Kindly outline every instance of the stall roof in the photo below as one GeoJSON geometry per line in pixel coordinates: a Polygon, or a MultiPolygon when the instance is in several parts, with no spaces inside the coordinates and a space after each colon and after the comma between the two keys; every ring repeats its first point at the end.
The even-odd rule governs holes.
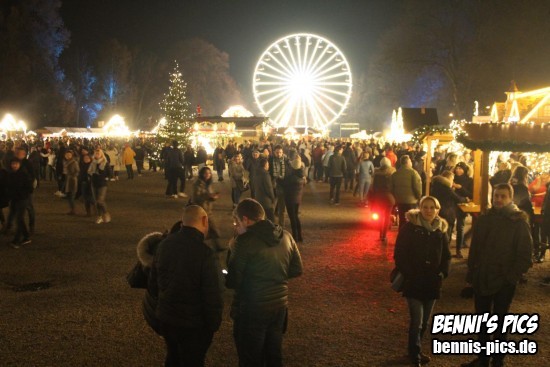
{"type": "Polygon", "coordinates": [[[201,116],[196,118],[196,122],[225,123],[234,123],[237,130],[247,128],[253,128],[266,122],[267,122],[268,118],[264,117],[233,117],[211,116],[201,116]]]}
{"type": "Polygon", "coordinates": [[[457,136],[457,140],[469,149],[479,149],[485,151],[501,151],[524,152],[550,152],[550,124],[524,124],[502,123],[488,123],[484,124],[464,123],[460,127],[461,130],[457,136]]]}

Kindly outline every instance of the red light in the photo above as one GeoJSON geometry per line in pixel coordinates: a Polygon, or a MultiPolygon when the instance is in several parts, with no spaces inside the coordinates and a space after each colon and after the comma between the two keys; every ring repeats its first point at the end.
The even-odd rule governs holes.
{"type": "Polygon", "coordinates": [[[372,213],[372,219],[376,221],[377,220],[379,219],[379,215],[376,213],[372,213]]]}

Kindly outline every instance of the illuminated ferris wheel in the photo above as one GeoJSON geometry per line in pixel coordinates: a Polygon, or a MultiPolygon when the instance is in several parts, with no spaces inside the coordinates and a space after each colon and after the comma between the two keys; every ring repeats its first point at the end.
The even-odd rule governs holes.
{"type": "Polygon", "coordinates": [[[253,89],[256,102],[262,113],[271,119],[276,127],[310,127],[320,130],[325,129],[339,117],[346,108],[351,97],[352,79],[349,65],[344,55],[333,43],[319,36],[311,34],[295,34],[279,39],[268,47],[261,56],[256,66],[253,79],[253,89]]]}

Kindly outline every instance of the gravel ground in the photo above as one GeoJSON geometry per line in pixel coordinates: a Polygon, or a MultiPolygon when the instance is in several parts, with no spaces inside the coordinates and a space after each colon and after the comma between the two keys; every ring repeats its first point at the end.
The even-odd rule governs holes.
{"type": "MultiPolygon", "coordinates": [[[[47,181],[35,193],[35,205],[38,215],[36,233],[31,244],[17,250],[8,247],[9,237],[0,237],[0,366],[163,366],[164,342],[146,326],[141,314],[141,299],[144,291],[129,289],[124,278],[136,261],[135,245],[143,235],[170,227],[177,219],[186,199],[166,199],[164,195],[165,183],[161,173],[150,173],[131,181],[123,180],[109,184],[108,203],[113,219],[109,224],[96,225],[92,218],[67,216],[68,206],[65,201],[54,196],[55,186],[47,181]],[[51,282],[51,288],[32,292],[14,292],[15,287],[35,282],[51,282]]],[[[305,243],[300,245],[305,269],[304,276],[291,282],[289,330],[284,341],[285,366],[404,366],[408,316],[404,299],[389,288],[388,275],[393,266],[392,258],[395,232],[390,233],[389,244],[382,245],[366,220],[367,210],[355,206],[350,193],[344,194],[341,207],[328,205],[328,184],[310,183],[306,188],[301,216],[304,226],[305,243]]],[[[529,282],[519,287],[512,308],[515,313],[538,313],[541,319],[540,328],[527,338],[538,341],[539,353],[535,356],[512,356],[506,365],[523,366],[550,366],[550,329],[549,288],[540,285],[540,280],[550,272],[546,263],[534,267],[529,273],[529,282]]],[[[452,273],[444,285],[443,298],[436,304],[435,313],[472,312],[473,300],[458,297],[464,284],[465,260],[453,260],[452,273]]],[[[237,366],[237,358],[231,335],[231,321],[228,314],[231,293],[227,291],[223,323],[208,353],[207,366],[237,366]]],[[[216,184],[222,196],[213,213],[225,237],[230,237],[231,219],[229,184],[216,184]]],[[[430,366],[457,366],[471,358],[467,356],[434,356],[430,366]]],[[[429,334],[424,351],[431,351],[429,334]]],[[[450,336],[452,340],[468,338],[450,336]]]]}

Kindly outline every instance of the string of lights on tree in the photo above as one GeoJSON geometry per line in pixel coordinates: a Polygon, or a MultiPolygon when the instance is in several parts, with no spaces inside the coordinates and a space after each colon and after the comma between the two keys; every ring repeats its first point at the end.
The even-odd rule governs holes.
{"type": "Polygon", "coordinates": [[[164,119],[164,123],[160,124],[157,134],[157,139],[161,146],[167,142],[171,144],[174,140],[178,142],[180,146],[187,146],[192,132],[193,121],[195,116],[191,108],[191,104],[187,98],[187,86],[179,69],[179,66],[176,61],[174,70],[170,75],[170,84],[168,92],[164,95],[164,99],[160,103],[160,108],[164,119]]]}

